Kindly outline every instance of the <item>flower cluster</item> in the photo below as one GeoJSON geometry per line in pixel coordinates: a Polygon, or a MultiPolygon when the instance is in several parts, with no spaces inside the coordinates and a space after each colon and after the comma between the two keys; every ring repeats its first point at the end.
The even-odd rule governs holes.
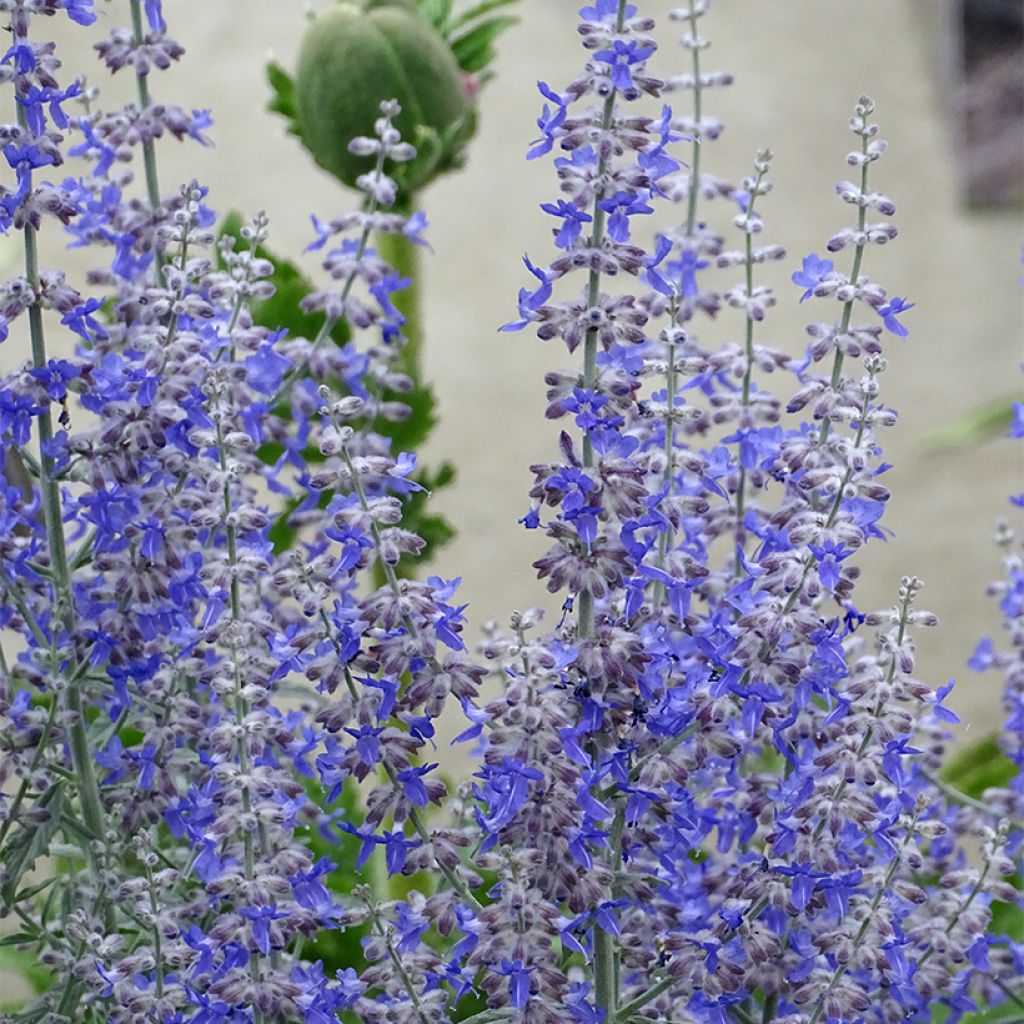
{"type": "MultiPolygon", "coordinates": [[[[384,103],[374,138],[352,140],[352,150],[376,156],[376,168],[361,179],[365,208],[314,228],[330,286],[307,296],[302,308],[320,327],[314,337],[286,337],[256,323],[252,310],[274,292],[265,217],[218,239],[204,189],[193,182],[166,196],[157,181],[156,143],[165,135],[202,140],[210,119],[153,101],[149,77],[184,53],[167,33],[159,1],[130,4],[132,27],[116,29],[95,48],[112,72],[129,67],[138,79],[138,103],[102,114],[90,89],[88,114],[75,119],[63,108],[83,90],[58,86],[53,45],[32,42],[33,20],[62,10],[84,26],[95,20],[89,3],[4,3],[15,37],[2,67],[15,95],[19,123],[2,129],[18,187],[3,194],[4,225],[24,239],[26,274],[4,286],[4,335],[31,337],[31,359],[0,382],[3,629],[16,654],[0,664],[4,790],[1,831],[4,907],[18,916],[21,940],[62,980],[28,1014],[124,1021],[324,1021],[365,1000],[367,1020],[382,1001],[374,986],[349,971],[332,977],[299,956],[301,944],[325,929],[358,928],[368,918],[339,903],[324,883],[337,865],[313,854],[308,835],[357,832],[367,852],[380,845],[393,872],[457,858],[454,840],[428,834],[420,814],[445,788],[419,757],[448,694],[469,701],[483,672],[465,657],[455,581],[399,582],[392,566],[423,543],[402,525],[403,501],[414,489],[415,456],[394,452],[382,429],[409,412],[395,397],[411,384],[395,367],[404,322],[392,299],[406,283],[375,254],[373,235],[394,232],[419,242],[426,221],[390,212],[396,191],[387,169],[416,155],[392,127],[398,105],[384,103]],[[67,226],[73,244],[101,252],[88,299],[38,262],[37,240],[56,220],[67,226]],[[88,159],[90,172],[55,185],[39,180],[44,168],[61,165],[65,133],[82,137],[66,154],[88,159]],[[358,828],[337,799],[347,779],[372,779],[358,828]],[[48,357],[48,309],[78,341],[71,359],[48,357]],[[67,867],[40,887],[28,876],[37,859],[49,852],[67,867]],[[359,585],[375,566],[385,579],[379,590],[359,585]],[[141,163],[146,195],[134,195],[133,169],[141,163]],[[303,677],[297,708],[279,703],[303,677]]],[[[400,927],[410,909],[374,911],[383,928],[400,927]]]]}
{"type": "Polygon", "coordinates": [[[399,294],[409,283],[381,257],[381,239],[423,243],[424,217],[396,212],[396,169],[417,155],[395,128],[399,105],[383,102],[373,135],[348,142],[366,163],[360,210],[312,225],[326,284],[301,300],[307,331],[293,336],[264,321],[276,278],[264,215],[221,234],[199,183],[161,190],[156,145],[168,136],[204,142],[211,118],[154,101],[150,77],[182,57],[157,0],[125,0],[132,19],[95,46],[107,68],[136,76],[138,102],[103,113],[98,90],[60,83],[53,44],[34,41],[37,20],[62,13],[85,28],[96,20],[90,0],[0,0],[14,39],[0,66],[14,93],[17,122],[0,128],[14,186],[0,190],[0,227],[22,240],[26,271],[0,288],[0,341],[28,340],[25,361],[0,380],[0,897],[16,929],[7,942],[32,950],[56,981],[13,1019],[181,1024],[516,1022],[520,1024],[632,1024],[637,1021],[834,1024],[956,1021],[1018,995],[1024,949],[1000,928],[1000,911],[1015,911],[1024,817],[1021,640],[1024,574],[1005,528],[1008,579],[996,587],[1013,649],[982,642],[971,664],[1006,672],[1006,783],[972,798],[943,776],[951,683],[935,688],[915,677],[915,631],[935,625],[915,576],[905,577],[892,608],[859,607],[857,552],[886,533],[881,431],[897,422],[881,391],[888,337],[906,338],[909,303],[867,276],[872,248],[895,239],[894,204],[873,183],[884,150],[867,96],[853,110],[852,177],[835,190],[856,216],[791,273],[815,317],[799,357],[762,344],[760,326],[779,300],[760,269],[787,254],[764,240],[772,153],[762,150],[737,186],[702,167],[721,126],[704,101],[732,76],[705,68],[707,0],[675,10],[690,69],[657,77],[655,22],[625,0],[595,0],[579,12],[584,70],[561,91],[545,83],[533,160],[552,154],[562,194],[540,208],[553,222],[554,252],[519,295],[517,319],[504,328],[562,342],[573,365],[547,374],[548,417],[562,424],[556,457],[536,466],[523,525],[549,539],[535,569],[564,611],[551,629],[537,608],[515,613],[470,653],[456,578],[404,578],[397,567],[425,545],[403,517],[418,491],[415,454],[393,449],[393,428],[409,415],[399,294]],[[452,795],[434,758],[437,721],[448,705],[460,707],[478,760],[452,795]],[[97,253],[86,296],[38,260],[51,231],[97,253]],[[86,160],[85,174],[45,181],[66,155],[86,160]],[[715,348],[703,334],[713,319],[736,336],[715,348]],[[732,228],[716,230],[710,202],[730,207],[732,228]],[[55,359],[47,343],[59,321],[65,346],[55,359]],[[32,870],[47,855],[60,870],[41,879],[32,870]]]}
{"type": "Polygon", "coordinates": [[[868,183],[883,150],[869,98],[859,100],[849,125],[858,144],[846,159],[859,178],[835,189],[857,218],[826,242],[829,253],[851,252],[849,272],[814,254],[792,278],[822,309],[803,359],[758,345],[756,330],[777,299],[755,279],[759,265],[785,256],[780,246],[760,243],[771,153],[761,152],[739,189],[699,170],[700,143],[722,127],[703,110],[703,90],[732,80],[701,68],[703,2],[679,10],[694,68],[673,83],[693,96],[693,110],[643,119],[627,105],[662,88],[645,70],[653,53],[652,24],[628,4],[611,1],[583,8],[580,33],[595,58],[563,94],[541,85],[547,102],[532,157],[560,148],[556,166],[566,199],[542,208],[559,218],[558,254],[547,269],[528,264],[540,287],[520,293],[518,328],[534,324],[541,339],[561,337],[570,353],[583,349],[582,369],[548,374],[549,417],[572,416],[581,439],[562,433],[560,461],[538,466],[525,526],[544,529],[556,543],[535,566],[572,611],[549,636],[523,633],[537,616],[515,618],[511,635],[493,637],[486,652],[503,666],[505,693],[489,706],[481,822],[490,844],[532,850],[524,899],[561,922],[561,946],[579,954],[586,990],[542,969],[551,936],[518,954],[530,977],[529,1020],[624,1019],[636,1012],[664,1019],[821,1021],[926,1019],[941,1004],[954,1016],[999,1001],[1014,970],[1010,946],[987,947],[991,900],[1015,901],[1000,813],[968,814],[935,783],[945,727],[956,718],[942,703],[951,686],[933,689],[914,677],[913,628],[935,625],[935,616],[917,607],[921,581],[907,577],[893,608],[865,613],[854,601],[856,551],[877,537],[888,496],[877,434],[897,417],[880,399],[884,333],[907,337],[901,317],[913,304],[891,296],[863,270],[870,247],[892,241],[892,202],[868,183]],[[725,307],[743,315],[743,341],[712,350],[700,344],[693,325],[725,307]],[[683,224],[641,247],[635,218],[668,197],[685,205],[683,224]],[[741,245],[734,250],[696,214],[704,198],[734,200],[741,245]],[[796,382],[786,405],[760,386],[758,374],[782,370],[796,382]],[[665,148],[684,135],[697,136],[689,167],[679,167],[665,148]],[[554,291],[574,271],[587,275],[581,296],[556,302],[554,291]],[[719,289],[704,281],[711,267],[741,269],[741,282],[719,289]],[[647,285],[623,296],[604,292],[612,276],[647,285]],[[963,850],[975,841],[984,845],[984,864],[971,868],[963,850]]]}

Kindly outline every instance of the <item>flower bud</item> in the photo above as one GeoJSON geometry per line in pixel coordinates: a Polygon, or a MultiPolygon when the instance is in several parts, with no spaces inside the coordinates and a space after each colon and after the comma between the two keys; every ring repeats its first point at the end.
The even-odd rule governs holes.
{"type": "MultiPolygon", "coordinates": [[[[457,163],[462,146],[472,133],[474,112],[463,85],[463,76],[448,45],[418,9],[403,0],[364,0],[341,3],[314,20],[302,44],[295,82],[295,100],[302,139],[320,165],[350,186],[374,169],[376,156],[362,147],[349,148],[350,140],[374,138],[382,102],[396,100],[401,112],[394,116],[394,130],[419,151],[416,158],[388,171],[396,174],[400,193],[418,190],[440,171],[457,163]]],[[[388,147],[394,133],[385,129],[382,145],[388,147]]],[[[408,161],[408,146],[398,156],[408,161]]]]}

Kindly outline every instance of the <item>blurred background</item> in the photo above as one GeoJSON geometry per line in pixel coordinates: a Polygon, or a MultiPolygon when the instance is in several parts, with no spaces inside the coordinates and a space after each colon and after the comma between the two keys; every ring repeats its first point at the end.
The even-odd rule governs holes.
{"type": "MultiPolygon", "coordinates": [[[[896,201],[900,239],[867,255],[867,273],[917,306],[904,318],[911,334],[906,344],[888,335],[890,370],[883,380],[884,396],[902,415],[886,441],[893,498],[885,521],[896,537],[867,549],[858,605],[866,609],[893,603],[901,575],[918,574],[928,585],[921,603],[940,615],[941,628],[919,638],[921,676],[934,686],[958,678],[953,703],[975,735],[999,721],[999,679],[971,675],[964,665],[979,636],[998,629],[998,609],[983,591],[1000,566],[991,538],[994,520],[1009,510],[1007,494],[1024,488],[1023,449],[996,436],[955,447],[937,445],[936,436],[971,413],[1020,393],[1021,333],[1021,4],[976,0],[860,0],[856,5],[790,0],[768,4],[718,0],[701,26],[713,45],[703,65],[735,74],[735,86],[710,92],[706,108],[727,126],[721,139],[705,148],[703,169],[733,182],[747,174],[756,149],[772,147],[775,190],[764,204],[765,240],[784,244],[790,256],[763,273],[782,300],[758,332],[762,343],[802,353],[806,315],[788,275],[848,219],[851,211],[832,195],[853,142],[845,123],[859,94],[872,94],[889,151],[873,182],[896,201]]],[[[515,524],[528,507],[529,465],[554,454],[558,428],[544,419],[544,371],[569,363],[565,352],[528,334],[497,334],[497,327],[514,317],[517,289],[527,282],[520,258],[525,251],[542,263],[551,253],[550,221],[536,206],[559,195],[551,163],[524,159],[541,101],[534,84],[541,78],[558,89],[575,76],[583,58],[575,29],[577,4],[568,0],[521,0],[522,23],[501,39],[496,79],[481,95],[481,125],[466,170],[443,179],[424,196],[433,252],[425,262],[426,373],[439,396],[441,417],[424,457],[432,464],[451,458],[459,468],[458,483],[438,494],[437,503],[459,531],[431,570],[462,578],[474,636],[485,619],[506,619],[510,610],[550,601],[530,566],[543,549],[543,538],[515,524]]],[[[295,259],[312,236],[308,215],[328,217],[351,207],[354,197],[321,171],[265,106],[269,96],[262,66],[272,57],[291,69],[306,25],[306,4],[276,0],[169,0],[164,5],[171,32],[188,51],[180,66],[154,78],[155,99],[214,111],[213,149],[163,142],[158,149],[163,191],[193,177],[210,186],[214,209],[270,213],[272,250],[295,259]]],[[[88,48],[110,22],[122,23],[126,5],[116,0],[90,31],[59,24],[66,79],[83,70],[114,99],[128,98],[130,70],[110,81],[88,48]]],[[[688,56],[676,44],[680,26],[667,23],[668,1],[644,0],[643,9],[665,23],[651,73],[664,77],[684,71],[688,56]]],[[[744,323],[725,310],[704,337],[705,343],[740,338],[744,323]]],[[[69,265],[80,288],[83,265],[53,247],[43,265],[69,265]]],[[[23,358],[14,336],[0,348],[0,368],[23,358]]],[[[15,273],[14,253],[4,253],[5,271],[15,273]]],[[[305,267],[315,277],[317,261],[306,256],[305,267]]],[[[715,210],[727,228],[729,210],[715,210]]]]}

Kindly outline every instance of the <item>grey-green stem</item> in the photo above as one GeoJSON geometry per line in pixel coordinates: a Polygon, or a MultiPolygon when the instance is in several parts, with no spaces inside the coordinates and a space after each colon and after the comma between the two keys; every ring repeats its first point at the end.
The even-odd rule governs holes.
{"type": "MultiPolygon", "coordinates": [[[[161,199],[157,173],[157,164],[153,139],[145,139],[142,144],[144,168],[148,200],[154,213],[161,205],[161,199]]],[[[136,45],[141,45],[145,37],[141,0],[130,0],[133,35],[133,39],[136,45]]],[[[148,71],[144,74],[136,73],[137,90],[140,106],[140,113],[148,109],[152,101],[148,86],[148,71]]]]}

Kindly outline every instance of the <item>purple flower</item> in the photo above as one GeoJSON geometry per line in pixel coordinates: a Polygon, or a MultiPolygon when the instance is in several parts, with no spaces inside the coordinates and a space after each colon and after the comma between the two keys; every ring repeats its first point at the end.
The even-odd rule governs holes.
{"type": "Polygon", "coordinates": [[[1014,439],[1020,439],[1024,438],[1024,403],[1018,402],[1012,403],[1013,417],[1011,427],[1008,436],[1014,439]]]}
{"type": "Polygon", "coordinates": [[[502,958],[497,967],[492,968],[494,973],[509,978],[509,991],[512,1006],[516,1009],[521,1009],[526,1006],[530,996],[530,975],[535,968],[525,966],[522,960],[511,961],[502,958]]]}
{"type": "Polygon", "coordinates": [[[801,303],[812,296],[814,288],[829,274],[833,272],[834,264],[830,259],[820,259],[815,252],[802,259],[802,269],[793,273],[790,278],[794,283],[806,289],[800,299],[801,303]]]}
{"type": "Polygon", "coordinates": [[[269,956],[272,946],[271,927],[272,922],[288,917],[288,910],[279,911],[275,904],[267,906],[257,907],[243,907],[240,911],[241,915],[251,922],[253,942],[258,950],[266,956],[269,956]]]}
{"type": "MultiPolygon", "coordinates": [[[[109,335],[102,323],[91,315],[103,308],[103,302],[95,298],[90,298],[63,316],[60,322],[90,344],[94,344],[94,339],[106,340],[109,335]]],[[[111,353],[111,358],[117,358],[115,354],[111,353]]]]}
{"type": "Polygon", "coordinates": [[[878,308],[877,313],[882,319],[884,327],[892,333],[900,337],[906,337],[909,333],[897,317],[908,310],[914,308],[915,304],[898,297],[893,297],[889,302],[878,308]]]}
{"type": "MultiPolygon", "coordinates": [[[[586,5],[580,9],[579,16],[583,21],[595,23],[614,23],[617,17],[618,7],[618,0],[597,0],[592,4],[586,5]]],[[[637,8],[632,4],[626,4],[624,11],[624,17],[628,19],[636,16],[637,8]]]]}
{"type": "Polygon", "coordinates": [[[527,154],[527,159],[535,159],[550,152],[560,129],[565,120],[568,103],[568,99],[551,90],[547,84],[541,81],[537,83],[539,90],[544,97],[552,101],[554,107],[550,109],[546,103],[537,122],[542,134],[541,139],[534,143],[527,154]]]}
{"type": "Polygon", "coordinates": [[[613,241],[624,243],[629,240],[629,216],[652,214],[654,209],[646,203],[646,197],[642,195],[621,191],[598,203],[599,208],[610,215],[608,222],[608,234],[613,241]]]}
{"type": "Polygon", "coordinates": [[[56,360],[50,359],[45,367],[30,369],[29,373],[31,377],[43,384],[50,399],[54,401],[63,401],[67,395],[67,383],[79,377],[81,373],[81,368],[65,360],[56,360]]]}
{"type": "Polygon", "coordinates": [[[564,200],[560,200],[555,203],[545,203],[540,206],[543,211],[563,220],[562,226],[556,235],[555,244],[560,248],[570,250],[580,236],[583,224],[592,222],[592,217],[577,205],[564,200]]]}
{"type": "Polygon", "coordinates": [[[95,22],[97,16],[93,10],[92,0],[60,0],[60,6],[64,9],[71,20],[82,26],[87,26],[95,22]]]}
{"type": "Polygon", "coordinates": [[[611,48],[595,52],[595,59],[610,66],[609,75],[614,86],[621,91],[633,90],[633,82],[631,68],[646,61],[654,52],[654,48],[641,46],[636,40],[626,41],[618,38],[613,41],[611,48]]]}
{"type": "Polygon", "coordinates": [[[244,364],[246,368],[248,381],[253,388],[262,394],[273,395],[279,390],[284,375],[292,366],[291,360],[275,352],[273,346],[279,336],[271,336],[262,342],[258,351],[245,359],[244,364]]]}

